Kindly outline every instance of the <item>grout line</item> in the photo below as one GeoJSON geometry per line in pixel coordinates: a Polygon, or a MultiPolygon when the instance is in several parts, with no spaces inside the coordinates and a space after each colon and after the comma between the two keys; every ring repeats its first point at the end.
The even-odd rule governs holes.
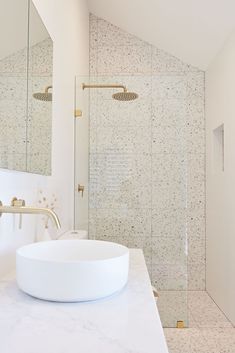
{"type": "Polygon", "coordinates": [[[207,291],[205,291],[208,296],[213,302],[219,310],[225,317],[229,323],[230,323],[233,328],[234,326],[230,320],[228,318],[221,308],[220,308],[211,296],[207,291]]]}

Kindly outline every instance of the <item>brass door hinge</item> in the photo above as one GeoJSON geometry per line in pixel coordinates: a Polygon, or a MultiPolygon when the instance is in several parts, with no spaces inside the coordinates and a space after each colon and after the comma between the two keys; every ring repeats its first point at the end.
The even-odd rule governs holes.
{"type": "Polygon", "coordinates": [[[184,321],[180,320],[181,321],[177,321],[177,323],[176,327],[181,329],[185,327],[184,325],[184,321]]]}
{"type": "Polygon", "coordinates": [[[82,111],[78,109],[77,108],[74,112],[74,116],[75,118],[82,117],[82,111]]]}
{"type": "Polygon", "coordinates": [[[76,190],[80,193],[81,193],[82,198],[83,196],[85,187],[82,185],[78,184],[78,189],[76,190]]]}

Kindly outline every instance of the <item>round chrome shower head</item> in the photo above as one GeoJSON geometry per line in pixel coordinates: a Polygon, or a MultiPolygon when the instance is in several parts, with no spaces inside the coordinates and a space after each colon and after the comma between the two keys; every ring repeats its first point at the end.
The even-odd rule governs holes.
{"type": "Polygon", "coordinates": [[[113,99],[121,101],[129,101],[134,100],[138,98],[138,94],[134,92],[129,92],[126,91],[122,92],[114,93],[112,96],[113,99]]]}
{"type": "Polygon", "coordinates": [[[43,92],[38,92],[33,94],[33,97],[38,100],[43,101],[52,101],[52,93],[49,93],[49,89],[53,88],[51,87],[53,86],[48,86],[45,88],[45,92],[41,93],[43,92]]]}

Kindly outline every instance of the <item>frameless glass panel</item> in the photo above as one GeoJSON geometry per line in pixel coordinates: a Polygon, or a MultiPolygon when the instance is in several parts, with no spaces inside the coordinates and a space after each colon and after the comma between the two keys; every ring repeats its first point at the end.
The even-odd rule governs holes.
{"type": "MultiPolygon", "coordinates": [[[[142,248],[152,283],[159,293],[158,306],[164,327],[176,327],[178,321],[183,321],[187,327],[187,290],[188,286],[187,265],[188,248],[187,243],[187,221],[190,204],[191,180],[188,172],[190,160],[189,155],[191,145],[188,141],[187,84],[184,75],[129,76],[119,75],[115,76],[98,76],[87,78],[78,77],[76,87],[76,107],[84,105],[86,114],[77,120],[76,153],[76,185],[80,183],[78,175],[87,172],[89,158],[89,198],[88,202],[89,218],[89,238],[118,242],[132,248],[142,248]],[[123,95],[126,91],[138,94],[138,99],[126,100],[135,96],[123,95]],[[80,156],[89,135],[89,152],[86,146],[84,154],[80,156]],[[82,90],[82,81],[91,86],[82,90]],[[102,85],[109,86],[125,86],[120,88],[102,87],[102,85]],[[121,91],[120,95],[112,95],[121,91]],[[87,104],[89,95],[89,111],[87,104]],[[96,89],[93,85],[100,85],[96,89]],[[83,120],[83,127],[79,125],[83,120]],[[83,158],[88,159],[85,164],[83,158]]],[[[76,207],[75,212],[76,226],[81,227],[83,220],[82,207],[86,207],[84,198],[76,193],[76,207]]]]}
{"type": "Polygon", "coordinates": [[[86,76],[80,76],[76,77],[75,84],[75,98],[74,121],[75,143],[75,190],[74,199],[75,207],[74,224],[74,228],[77,229],[88,230],[88,217],[89,184],[88,180],[89,176],[89,138],[90,134],[89,127],[89,92],[82,89],[82,85],[84,82],[88,82],[89,78],[86,76]]]}

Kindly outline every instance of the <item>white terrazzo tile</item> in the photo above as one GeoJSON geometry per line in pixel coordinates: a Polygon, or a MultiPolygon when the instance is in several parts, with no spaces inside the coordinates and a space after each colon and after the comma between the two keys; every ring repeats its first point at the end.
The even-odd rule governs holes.
{"type": "Polygon", "coordinates": [[[201,182],[194,183],[190,183],[187,188],[187,204],[189,209],[191,209],[205,206],[205,182],[201,181],[201,182]]]}
{"type": "Polygon", "coordinates": [[[13,124],[12,125],[11,120],[9,123],[5,122],[1,124],[1,128],[3,132],[1,135],[0,144],[1,149],[5,153],[10,155],[11,160],[12,160],[12,156],[14,153],[19,154],[25,154],[26,152],[26,124],[24,121],[24,117],[22,117],[22,121],[19,125],[13,124]],[[15,133],[17,130],[17,134],[15,133]]]}
{"type": "Polygon", "coordinates": [[[177,126],[178,127],[168,126],[159,126],[157,127],[153,127],[152,130],[152,152],[155,153],[162,153],[181,154],[185,153],[187,147],[186,138],[186,131],[184,128],[177,126]]]}
{"type": "Polygon", "coordinates": [[[168,264],[160,264],[154,265],[153,263],[152,270],[152,283],[158,291],[159,290],[187,290],[187,266],[182,264],[176,264],[172,265],[168,264]]]}
{"type": "Polygon", "coordinates": [[[89,47],[91,48],[95,48],[97,46],[98,36],[98,18],[92,14],[90,12],[89,19],[89,47]]]}
{"type": "Polygon", "coordinates": [[[111,74],[111,75],[120,73],[125,74],[146,74],[151,72],[151,46],[144,44],[139,46],[121,46],[99,47],[97,50],[98,55],[97,66],[97,73],[102,75],[103,74],[111,74]],[[125,55],[122,54],[125,53],[125,55]]]}
{"type": "Polygon", "coordinates": [[[89,71],[90,75],[94,75],[93,76],[97,74],[97,52],[96,48],[90,46],[89,51],[89,71]]]}
{"type": "MultiPolygon", "coordinates": [[[[202,157],[205,151],[204,138],[204,74],[196,68],[183,63],[178,59],[143,42],[140,46],[134,37],[93,16],[91,25],[92,39],[90,64],[91,72],[100,74],[91,78],[91,82],[110,83],[120,82],[140,95],[140,99],[126,105],[122,105],[111,100],[112,90],[99,90],[90,92],[92,113],[91,146],[93,152],[106,153],[105,159],[90,156],[91,180],[90,207],[98,207],[96,212],[103,208],[117,207],[122,209],[126,208],[152,208],[152,241],[145,246],[149,265],[154,279],[164,286],[164,278],[168,279],[166,285],[174,286],[185,281],[179,274],[179,282],[175,280],[177,273],[170,277],[171,271],[163,270],[166,259],[180,259],[180,265],[187,263],[185,243],[181,250],[181,242],[165,243],[163,238],[178,238],[181,234],[185,238],[185,228],[187,223],[189,237],[195,235],[200,239],[191,242],[191,261],[189,265],[189,287],[194,288],[205,288],[205,264],[200,249],[205,235],[204,226],[204,162],[202,157]],[[140,170],[129,163],[123,153],[138,153],[149,152],[148,163],[140,170]],[[140,75],[142,73],[149,74],[152,66],[152,77],[140,75]],[[154,237],[158,239],[158,254],[154,237]],[[151,103],[145,106],[147,96],[151,103]],[[153,264],[157,258],[159,268],[153,264]],[[138,76],[124,76],[132,73],[138,76]],[[99,21],[99,30],[95,30],[99,21]],[[152,119],[152,129],[149,128],[152,119]],[[186,214],[183,210],[189,208],[186,214]],[[109,158],[108,164],[104,161],[109,158]],[[98,48],[95,44],[103,46],[98,48]],[[150,135],[152,139],[149,144],[150,135]]],[[[120,231],[126,234],[126,228],[130,234],[130,244],[135,238],[129,226],[124,227],[122,219],[120,224],[116,223],[108,228],[110,239],[116,240],[120,231]]],[[[134,229],[139,227],[138,218],[134,219],[131,214],[127,214],[128,224],[134,224],[134,229]]],[[[99,235],[106,232],[101,218],[99,226],[99,235]]],[[[92,234],[96,234],[93,215],[91,221],[92,234]]],[[[171,313],[166,320],[171,320],[171,313]]],[[[138,245],[142,246],[142,239],[138,245]]]]}
{"type": "Polygon", "coordinates": [[[165,75],[153,76],[152,79],[152,95],[153,99],[185,99],[187,96],[187,81],[185,75],[181,74],[183,75],[165,75]]]}
{"type": "Polygon", "coordinates": [[[19,77],[1,76],[0,79],[0,100],[11,100],[13,105],[20,104],[18,103],[26,105],[25,104],[27,97],[27,81],[25,77],[19,77]]]}
{"type": "Polygon", "coordinates": [[[167,342],[169,353],[211,353],[208,346],[207,341],[201,333],[200,329],[194,328],[179,329],[169,328],[165,328],[164,331],[167,342]]]}
{"type": "Polygon", "coordinates": [[[144,127],[146,126],[150,127],[151,123],[151,100],[147,98],[140,98],[134,101],[128,102],[119,102],[112,99],[100,100],[99,104],[92,104],[92,120],[93,122],[96,118],[97,126],[123,126],[127,127],[132,126],[144,127]]]}
{"type": "MultiPolygon", "coordinates": [[[[9,126],[20,126],[25,125],[28,119],[27,116],[27,111],[26,106],[25,106],[18,104],[14,105],[14,102],[11,100],[0,100],[0,119],[1,129],[5,129],[9,126]]],[[[6,129],[3,133],[7,133],[6,129]]],[[[1,136],[2,139],[5,136],[1,136]]]]}
{"type": "Polygon", "coordinates": [[[31,47],[29,65],[30,78],[34,74],[40,74],[40,76],[35,76],[29,81],[28,104],[28,112],[26,111],[27,99],[26,58],[26,48],[20,51],[11,55],[0,62],[0,72],[4,74],[0,79],[0,91],[1,95],[0,104],[0,117],[1,127],[4,127],[4,136],[1,136],[0,143],[2,147],[5,143],[4,156],[4,168],[7,164],[9,169],[24,170],[36,173],[40,170],[44,169],[44,163],[48,164],[50,157],[45,155],[51,150],[48,146],[43,144],[43,138],[47,135],[51,135],[49,122],[51,121],[51,109],[42,109],[42,103],[32,99],[32,93],[40,91],[44,91],[45,87],[51,82],[52,66],[52,43],[51,39],[47,39],[31,47]],[[38,167],[31,171],[29,168],[29,161],[27,167],[25,162],[26,158],[21,155],[26,153],[26,143],[28,152],[29,144],[31,148],[33,138],[34,148],[37,144],[37,149],[40,149],[40,159],[34,150],[33,153],[28,159],[38,167]],[[34,121],[39,118],[39,114],[34,117],[35,112],[40,112],[40,117],[45,117],[38,130],[38,120],[33,133],[34,121]],[[43,155],[41,155],[41,147],[46,148],[43,155]],[[49,80],[41,76],[50,74],[49,80]],[[20,167],[20,161],[22,161],[22,169],[20,167]],[[9,158],[5,159],[7,154],[9,154],[9,158]],[[35,155],[35,161],[32,160],[35,155]],[[42,168],[39,166],[42,162],[42,168]],[[46,157],[46,161],[42,160],[46,157]],[[48,124],[44,122],[47,120],[48,124]]]}
{"type": "MultiPolygon", "coordinates": [[[[197,322],[195,320],[191,310],[190,310],[188,306],[188,328],[198,328],[197,322]]],[[[188,296],[189,298],[189,295],[188,296]]]]}
{"type": "Polygon", "coordinates": [[[206,291],[188,291],[188,304],[194,318],[199,328],[232,328],[232,324],[228,320],[223,313],[207,293],[206,291]]]}
{"type": "MultiPolygon", "coordinates": [[[[20,50],[13,54],[0,60],[0,70],[1,76],[6,74],[10,76],[25,76],[27,71],[27,53],[26,48],[21,50],[20,50]]],[[[25,41],[25,48],[27,44],[25,41]]]]}
{"type": "Polygon", "coordinates": [[[46,132],[46,127],[43,125],[35,124],[33,125],[29,124],[28,126],[28,130],[27,134],[28,138],[28,149],[29,153],[33,155],[38,153],[41,154],[46,155],[51,153],[51,139],[50,126],[47,126],[48,130],[46,132]]]}
{"type": "Polygon", "coordinates": [[[186,189],[187,161],[184,155],[152,153],[152,178],[153,184],[158,185],[162,187],[166,187],[169,185],[173,185],[177,187],[182,187],[186,189]]]}
{"type": "Polygon", "coordinates": [[[186,235],[186,209],[174,208],[168,208],[166,209],[152,209],[152,235],[153,237],[157,236],[178,237],[186,235]]]}
{"type": "Polygon", "coordinates": [[[152,46],[152,72],[153,74],[166,73],[179,73],[192,71],[197,73],[198,69],[181,61],[181,60],[171,55],[164,51],[152,46]]]}
{"type": "Polygon", "coordinates": [[[96,237],[96,213],[97,209],[95,208],[89,208],[89,212],[88,217],[89,217],[88,221],[89,225],[88,235],[89,239],[95,239],[96,237]]]}
{"type": "Polygon", "coordinates": [[[152,118],[153,126],[159,127],[160,126],[170,126],[174,127],[178,126],[181,127],[186,126],[187,120],[187,104],[185,99],[175,99],[177,98],[169,99],[160,99],[154,98],[156,99],[152,99],[152,118]]]}
{"type": "Polygon", "coordinates": [[[152,207],[158,209],[176,208],[181,209],[186,208],[187,202],[187,195],[185,186],[183,185],[174,184],[165,186],[155,185],[153,182],[152,187],[152,207]]]}
{"type": "Polygon", "coordinates": [[[151,211],[148,209],[97,209],[95,219],[96,235],[97,237],[104,236],[122,237],[133,237],[137,236],[150,237],[151,233],[151,211]]]}
{"type": "Polygon", "coordinates": [[[209,329],[202,329],[201,332],[209,347],[209,352],[212,353],[234,353],[235,351],[235,328],[211,328],[209,329]]]}
{"type": "Polygon", "coordinates": [[[4,155],[0,158],[3,158],[3,163],[2,167],[11,170],[15,170],[20,171],[24,170],[25,172],[27,163],[26,160],[26,154],[24,153],[17,153],[13,152],[15,153],[4,155]]]}
{"type": "Polygon", "coordinates": [[[199,97],[203,99],[204,99],[204,95],[205,87],[204,88],[205,82],[205,75],[204,71],[197,71],[199,72],[189,73],[187,75],[187,96],[191,98],[192,97],[199,97]]]}
{"type": "Polygon", "coordinates": [[[98,46],[103,48],[106,46],[127,46],[132,45],[130,46],[142,45],[143,41],[137,37],[134,36],[125,31],[124,31],[110,23],[102,19],[98,19],[98,40],[97,44],[98,46]]]}
{"type": "Polygon", "coordinates": [[[197,183],[205,182],[205,155],[204,153],[202,154],[188,154],[187,159],[187,177],[188,183],[193,185],[197,183]]]}
{"type": "Polygon", "coordinates": [[[204,98],[198,97],[192,96],[194,97],[190,97],[190,99],[187,99],[187,116],[188,122],[190,126],[195,126],[202,129],[205,127],[205,118],[204,107],[205,101],[204,103],[204,98]]]}
{"type": "Polygon", "coordinates": [[[186,243],[186,239],[185,237],[181,238],[165,237],[152,237],[152,263],[157,265],[158,264],[182,265],[186,268],[187,262],[186,243]]]}
{"type": "Polygon", "coordinates": [[[34,153],[28,153],[27,156],[27,171],[31,173],[41,174],[43,175],[47,175],[47,176],[51,175],[51,158],[50,153],[44,153],[36,152],[34,153]]]}
{"type": "Polygon", "coordinates": [[[95,155],[91,155],[90,188],[90,206],[94,208],[150,208],[151,196],[151,182],[149,164],[150,166],[150,156],[145,154],[141,155],[137,154],[136,155],[122,154],[97,154],[95,155]]]}
{"type": "MultiPolygon", "coordinates": [[[[127,129],[125,126],[113,126],[109,127],[98,127],[96,132],[95,139],[96,149],[97,153],[108,153],[112,154],[129,153],[149,153],[151,148],[150,127],[147,126],[141,129],[137,126],[132,126],[127,129]]],[[[150,169],[150,163],[148,167],[150,169]]]]}
{"type": "Polygon", "coordinates": [[[192,129],[189,129],[187,132],[187,149],[188,153],[197,154],[201,154],[205,153],[205,129],[203,128],[196,128],[192,129]]]}
{"type": "Polygon", "coordinates": [[[199,208],[193,209],[189,209],[187,212],[187,229],[188,237],[200,237],[205,238],[205,207],[201,207],[199,208]]]}
{"type": "Polygon", "coordinates": [[[206,247],[205,249],[206,243],[205,245],[206,241],[205,236],[201,237],[193,236],[195,237],[188,237],[188,257],[189,265],[190,267],[190,263],[204,263],[205,265],[206,255],[206,247]]]}
{"type": "Polygon", "coordinates": [[[195,290],[199,291],[201,290],[205,290],[205,263],[204,261],[200,263],[197,261],[195,262],[189,262],[188,265],[188,289],[191,290],[195,290]]]}
{"type": "Polygon", "coordinates": [[[50,38],[46,38],[46,39],[40,42],[35,45],[30,46],[29,50],[30,72],[32,75],[41,76],[48,76],[52,75],[53,67],[53,42],[50,38]]]}
{"type": "MultiPolygon", "coordinates": [[[[159,297],[157,303],[158,308],[163,327],[176,327],[177,321],[182,319],[187,327],[188,323],[188,319],[187,298],[187,291],[174,291],[159,291],[159,297]]],[[[184,352],[187,353],[189,352],[184,352]]]]}
{"type": "MultiPolygon", "coordinates": [[[[48,111],[48,108],[43,111],[43,107],[42,109],[42,112],[33,111],[29,116],[27,120],[28,124],[29,124],[36,127],[35,128],[39,125],[43,126],[43,130],[45,127],[45,133],[51,134],[50,133],[51,126],[52,124],[51,115],[48,111]]],[[[49,111],[51,112],[52,109],[50,107],[49,111]]],[[[37,105],[37,110],[39,110],[38,107],[37,105]]],[[[33,110],[34,110],[33,106],[32,109],[33,110]]]]}

